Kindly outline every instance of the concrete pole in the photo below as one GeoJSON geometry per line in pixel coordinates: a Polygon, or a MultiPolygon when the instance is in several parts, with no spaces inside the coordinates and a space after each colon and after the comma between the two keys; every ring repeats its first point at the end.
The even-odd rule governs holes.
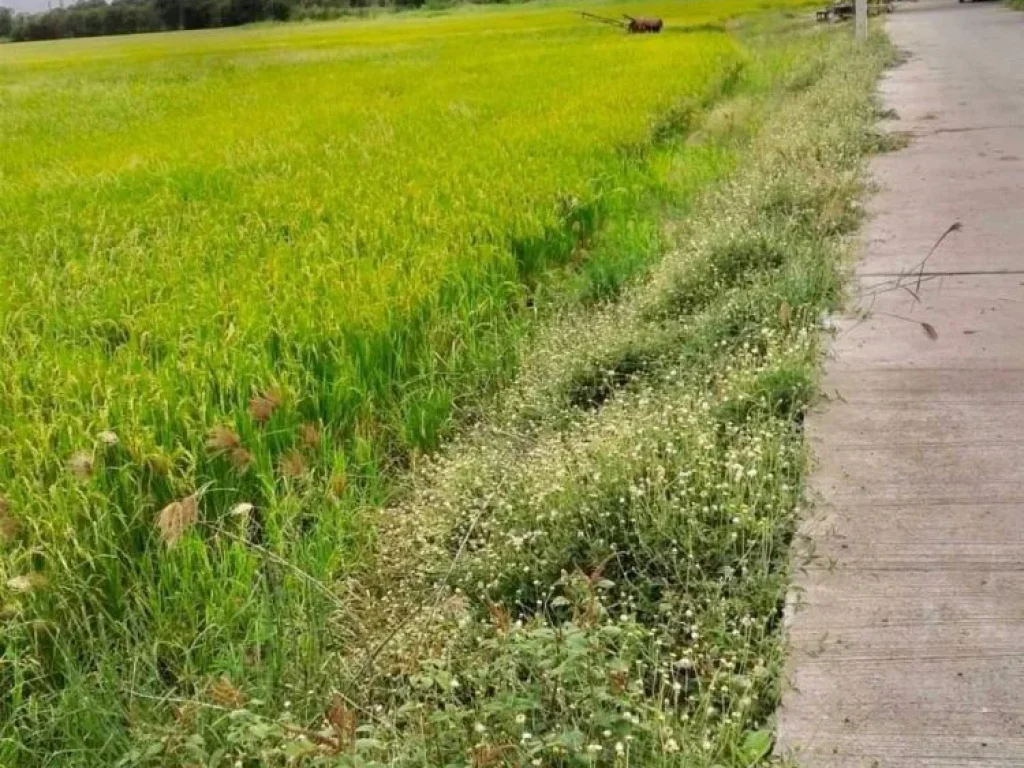
{"type": "Polygon", "coordinates": [[[867,9],[867,0],[855,0],[855,15],[856,37],[858,40],[863,41],[867,39],[868,16],[867,9]]]}

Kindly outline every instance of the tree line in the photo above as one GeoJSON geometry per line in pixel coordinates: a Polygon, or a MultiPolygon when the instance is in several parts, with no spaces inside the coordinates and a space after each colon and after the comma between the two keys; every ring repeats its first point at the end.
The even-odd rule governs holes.
{"type": "Polygon", "coordinates": [[[26,41],[232,26],[264,20],[286,20],[290,18],[324,18],[373,6],[417,7],[423,5],[427,0],[109,0],[81,0],[74,4],[37,13],[17,13],[7,8],[0,8],[0,40],[26,41]]]}

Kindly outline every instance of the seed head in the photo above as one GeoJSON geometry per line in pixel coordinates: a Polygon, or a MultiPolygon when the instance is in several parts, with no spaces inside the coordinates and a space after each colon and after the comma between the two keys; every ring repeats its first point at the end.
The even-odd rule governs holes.
{"type": "Polygon", "coordinates": [[[232,449],[228,455],[231,463],[235,470],[240,473],[245,473],[254,462],[254,458],[251,452],[244,448],[239,447],[232,449]]]}
{"type": "Polygon", "coordinates": [[[68,468],[78,479],[86,479],[92,475],[94,467],[94,461],[91,453],[84,451],[80,451],[75,453],[67,463],[68,468]]]}
{"type": "Polygon", "coordinates": [[[214,703],[222,707],[229,709],[239,709],[245,705],[246,699],[244,693],[232,684],[230,680],[225,674],[209,685],[208,692],[209,696],[214,703]]]}
{"type": "Polygon", "coordinates": [[[308,448],[315,448],[319,447],[321,440],[321,436],[319,430],[315,424],[309,423],[303,423],[299,429],[299,434],[302,444],[308,448]]]}
{"type": "Polygon", "coordinates": [[[281,457],[278,464],[279,470],[283,476],[292,479],[296,479],[302,477],[306,471],[306,465],[305,460],[301,453],[294,449],[281,457]]]}
{"type": "Polygon", "coordinates": [[[194,524],[198,516],[198,507],[196,494],[192,494],[184,499],[170,503],[159,513],[156,523],[162,538],[168,547],[173,547],[190,527],[194,524]]]}
{"type": "Polygon", "coordinates": [[[210,432],[206,442],[207,449],[215,453],[221,453],[241,448],[241,441],[238,435],[231,428],[224,426],[215,426],[210,432]]]}
{"type": "Polygon", "coordinates": [[[249,406],[250,414],[254,421],[260,424],[264,424],[269,421],[274,412],[280,404],[280,397],[275,393],[270,392],[260,395],[253,396],[250,401],[249,406]]]}
{"type": "Polygon", "coordinates": [[[6,582],[6,586],[11,590],[18,593],[28,593],[46,586],[48,581],[42,573],[37,572],[33,572],[28,574],[17,576],[10,579],[6,582]]]}

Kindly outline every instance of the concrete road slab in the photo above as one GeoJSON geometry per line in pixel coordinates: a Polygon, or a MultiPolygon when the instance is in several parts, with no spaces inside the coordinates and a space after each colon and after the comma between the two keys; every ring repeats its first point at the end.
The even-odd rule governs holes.
{"type": "Polygon", "coordinates": [[[823,385],[823,403],[807,420],[817,464],[810,484],[819,501],[793,545],[797,573],[785,615],[790,652],[777,750],[807,766],[1024,766],[1024,17],[998,5],[925,1],[904,5],[888,22],[892,37],[910,59],[889,75],[879,90],[900,118],[887,124],[914,137],[908,149],[875,159],[872,170],[879,190],[869,203],[863,257],[856,270],[855,311],[840,320],[823,385]],[[936,240],[958,223],[929,257],[936,240]]]}
{"type": "MultiPolygon", "coordinates": [[[[1024,543],[1024,527],[1018,524],[1024,512],[1024,500],[1000,503],[935,503],[895,506],[883,504],[846,505],[845,514],[831,506],[821,506],[803,528],[804,539],[796,544],[802,567],[823,569],[846,568],[902,571],[911,574],[978,569],[1024,571],[1020,553],[1024,543]]],[[[803,585],[807,591],[817,585],[808,581],[803,585]]],[[[852,599],[859,599],[868,593],[862,590],[852,599]]],[[[961,577],[955,575],[953,585],[959,586],[961,577]]],[[[1014,585],[1024,590],[1024,583],[1014,585]]],[[[916,591],[909,598],[916,599],[916,591]]]]}

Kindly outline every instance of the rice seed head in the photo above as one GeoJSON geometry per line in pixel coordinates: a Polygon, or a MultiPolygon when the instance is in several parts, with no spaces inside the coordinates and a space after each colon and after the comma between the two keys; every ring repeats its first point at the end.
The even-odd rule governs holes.
{"type": "Polygon", "coordinates": [[[281,474],[286,477],[293,479],[303,476],[306,471],[306,465],[305,460],[301,453],[294,449],[281,457],[278,464],[281,474]]]}
{"type": "Polygon", "coordinates": [[[206,443],[207,449],[214,453],[220,453],[234,450],[241,447],[241,441],[239,437],[233,430],[226,426],[216,426],[210,430],[206,443]]]}
{"type": "Polygon", "coordinates": [[[97,437],[101,444],[109,448],[116,447],[119,443],[119,439],[116,433],[110,430],[106,430],[99,433],[97,437]]]}
{"type": "Polygon", "coordinates": [[[211,683],[208,689],[208,693],[212,701],[219,706],[232,710],[242,708],[245,704],[246,698],[243,692],[233,685],[227,675],[223,675],[212,683],[211,683]]]}
{"type": "Polygon", "coordinates": [[[92,475],[94,467],[94,461],[91,453],[86,451],[78,451],[67,462],[68,469],[79,479],[86,479],[92,475]]]}
{"type": "Polygon", "coordinates": [[[244,502],[233,505],[229,512],[230,515],[239,519],[243,528],[247,526],[252,512],[255,508],[252,503],[244,502]]]}
{"type": "Polygon", "coordinates": [[[161,537],[169,548],[174,546],[191,526],[196,522],[198,515],[197,495],[193,494],[184,499],[170,503],[159,513],[156,521],[161,537]]]}
{"type": "Polygon", "coordinates": [[[147,456],[144,460],[145,466],[155,475],[165,477],[170,474],[172,467],[170,459],[163,455],[154,453],[147,456]]]}
{"type": "Polygon", "coordinates": [[[253,396],[250,400],[249,407],[250,414],[253,420],[260,424],[264,424],[269,421],[274,412],[280,404],[280,396],[274,392],[268,392],[263,394],[253,396]]]}
{"type": "Polygon", "coordinates": [[[305,423],[300,426],[299,431],[300,440],[305,447],[313,449],[319,447],[321,440],[321,436],[318,428],[315,424],[309,423],[305,423]]]}
{"type": "Polygon", "coordinates": [[[22,575],[11,578],[6,582],[6,586],[12,591],[17,593],[26,594],[46,586],[48,581],[42,573],[36,572],[22,575]]]}

